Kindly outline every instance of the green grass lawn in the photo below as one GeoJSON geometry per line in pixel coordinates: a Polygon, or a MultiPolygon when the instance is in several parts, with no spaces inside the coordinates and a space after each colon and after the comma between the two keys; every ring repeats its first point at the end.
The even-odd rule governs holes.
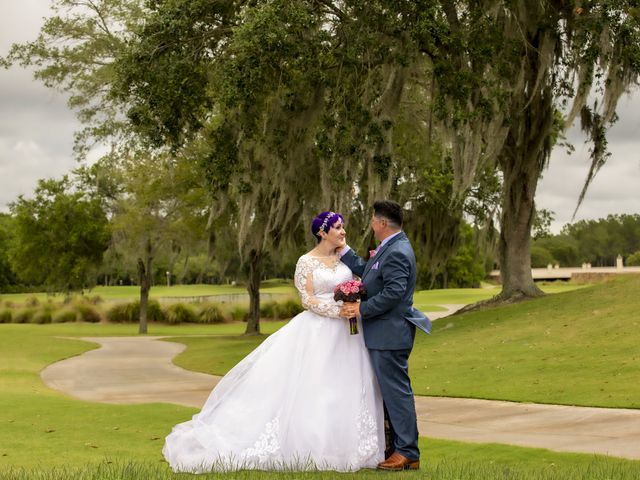
{"type": "MultiPolygon", "coordinates": [[[[133,405],[109,405],[79,401],[49,389],[41,383],[38,372],[47,365],[57,360],[78,354],[95,347],[91,344],[59,336],[130,334],[130,326],[122,325],[0,325],[0,478],[8,480],[117,479],[152,479],[195,478],[189,475],[173,475],[163,461],[161,451],[164,437],[176,423],[187,420],[196,409],[165,404],[133,405]]],[[[488,444],[470,444],[422,438],[423,464],[421,472],[394,474],[394,478],[473,479],[526,479],[531,480],[612,478],[635,480],[640,474],[640,462],[587,455],[557,453],[543,450],[488,444]]],[[[152,326],[155,334],[189,335],[238,333],[243,325],[224,325],[220,326],[152,326]]],[[[295,474],[295,478],[328,479],[338,477],[383,478],[383,472],[365,471],[354,474],[318,473],[295,474]]],[[[278,473],[243,472],[225,476],[236,479],[275,478],[292,478],[291,474],[278,473]]],[[[274,331],[280,324],[265,324],[265,330],[274,331]]],[[[256,341],[260,339],[227,339],[227,342],[256,341]]],[[[219,474],[196,477],[199,478],[220,478],[219,474]]],[[[205,337],[191,337],[193,341],[204,341],[205,337]]]]}
{"type": "MultiPolygon", "coordinates": [[[[197,284],[199,285],[154,286],[150,291],[150,298],[193,297],[226,295],[247,294],[246,286],[216,285],[197,284]]],[[[115,286],[109,287],[99,286],[83,293],[88,296],[100,296],[104,301],[123,300],[135,300],[139,298],[140,290],[138,286],[115,286]]],[[[56,301],[65,299],[63,294],[48,294],[44,292],[37,293],[0,294],[0,301],[8,301],[18,303],[22,303],[34,297],[41,301],[52,299],[56,301]]],[[[261,292],[271,294],[295,294],[296,290],[293,286],[283,282],[267,282],[261,287],[261,292]]]]}
{"type": "MultiPolygon", "coordinates": [[[[414,300],[415,306],[424,311],[445,311],[438,305],[449,304],[467,304],[490,298],[499,292],[498,287],[489,288],[469,289],[422,290],[415,293],[414,300]]],[[[154,286],[150,291],[150,297],[156,299],[165,298],[182,297],[222,296],[226,295],[247,294],[247,289],[242,286],[197,284],[199,285],[154,286]]],[[[98,296],[107,301],[137,300],[139,296],[139,286],[121,286],[105,287],[99,286],[84,293],[88,296],[98,296]]],[[[32,298],[36,298],[41,302],[49,300],[62,301],[65,296],[60,294],[52,295],[42,292],[38,293],[0,294],[0,301],[6,301],[21,304],[32,298]]],[[[261,292],[268,294],[285,295],[298,295],[291,282],[287,280],[269,280],[262,283],[261,292]]],[[[584,287],[583,285],[576,285],[567,283],[542,284],[542,289],[548,293],[558,293],[584,287]]]]}
{"type": "MultiPolygon", "coordinates": [[[[639,277],[627,277],[586,289],[554,295],[522,304],[436,321],[433,336],[418,334],[410,370],[416,392],[420,394],[446,395],[575,404],[638,407],[639,348],[639,277]]],[[[48,364],[95,348],[92,344],[62,337],[136,334],[136,325],[82,324],[36,325],[0,324],[0,478],[19,480],[37,478],[52,480],[69,478],[132,479],[193,478],[186,475],[172,475],[160,457],[163,439],[174,424],[189,419],[196,409],[165,404],[133,405],[107,405],[76,400],[44,387],[37,373],[48,364]]],[[[424,454],[422,472],[395,474],[395,478],[474,479],[640,479],[640,462],[499,445],[478,445],[428,439],[420,439],[424,454]]],[[[223,374],[265,337],[236,337],[245,327],[240,324],[175,326],[150,324],[150,335],[167,335],[190,346],[175,362],[192,370],[223,374]]],[[[227,478],[281,478],[286,474],[242,473],[227,478]]],[[[296,474],[296,478],[335,478],[335,473],[296,474]]],[[[284,322],[263,322],[263,332],[274,333],[284,322]]],[[[380,478],[383,474],[371,471],[348,476],[380,478]]]]}
{"type": "MultiPolygon", "coordinates": [[[[145,479],[196,478],[186,475],[173,475],[161,457],[162,441],[174,424],[187,420],[197,411],[191,408],[165,404],[133,405],[109,405],[76,400],[45,387],[40,380],[38,372],[50,363],[95,348],[92,344],[59,336],[127,334],[130,325],[0,325],[0,470],[0,478],[10,480],[44,479],[51,480],[76,478],[93,479],[145,479]]],[[[424,453],[423,468],[420,473],[406,473],[395,476],[402,478],[420,478],[424,475],[444,480],[485,478],[498,479],[591,479],[594,471],[602,474],[601,478],[632,479],[640,473],[640,462],[585,455],[556,453],[543,450],[497,445],[468,444],[422,438],[420,443],[424,453]]],[[[189,335],[238,333],[243,325],[224,325],[220,326],[152,326],[155,334],[189,335]]],[[[283,478],[288,474],[243,472],[226,476],[233,479],[283,478]]],[[[295,478],[326,479],[338,476],[334,473],[296,473],[295,478]]],[[[368,471],[340,477],[381,478],[383,473],[368,471]]],[[[227,343],[260,340],[224,337],[227,343]]],[[[274,331],[280,324],[265,324],[265,330],[274,331]]],[[[204,341],[206,337],[191,337],[192,341],[204,341]]],[[[199,478],[220,478],[213,474],[199,478]]]]}
{"type": "MultiPolygon", "coordinates": [[[[489,299],[496,295],[500,292],[500,287],[488,285],[484,288],[479,288],[475,289],[467,288],[438,289],[434,290],[422,290],[415,293],[414,298],[414,303],[417,307],[421,304],[441,305],[448,304],[468,304],[489,299]]],[[[546,293],[561,293],[575,290],[585,288],[586,285],[575,284],[563,282],[541,283],[540,288],[546,293]]]]}
{"type": "MultiPolygon", "coordinates": [[[[592,287],[551,295],[531,301],[480,312],[449,317],[435,322],[432,336],[418,332],[411,359],[410,372],[415,393],[422,395],[482,398],[530,402],[593,406],[640,408],[640,317],[640,298],[636,293],[640,288],[640,277],[629,276],[592,287]]],[[[214,338],[176,338],[190,347],[174,360],[183,368],[221,375],[259,344],[261,339],[214,338]]]]}
{"type": "Polygon", "coordinates": [[[452,396],[595,406],[640,408],[640,314],[640,276],[625,276],[596,286],[554,295],[515,305],[447,318],[435,323],[432,337],[418,334],[411,360],[412,379],[416,393],[423,395],[452,396]]]}

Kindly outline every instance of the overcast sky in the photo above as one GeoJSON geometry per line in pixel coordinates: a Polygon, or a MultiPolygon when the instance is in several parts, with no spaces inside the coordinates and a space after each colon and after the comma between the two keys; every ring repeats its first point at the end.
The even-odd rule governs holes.
{"type": "MultiPolygon", "coordinates": [[[[32,73],[16,67],[9,70],[0,70],[0,211],[7,211],[7,204],[21,194],[29,196],[39,178],[60,177],[76,166],[72,156],[73,132],[78,129],[78,122],[66,106],[66,100],[59,93],[47,89],[32,78],[32,73]]],[[[636,92],[633,96],[624,96],[619,107],[620,120],[609,133],[610,159],[597,176],[589,191],[576,219],[597,219],[613,213],[640,213],[640,99],[640,93],[636,92]]],[[[577,150],[568,156],[561,148],[554,151],[550,164],[539,186],[536,200],[539,207],[554,211],[556,219],[552,227],[555,232],[570,221],[581,186],[588,170],[589,152],[578,132],[572,131],[569,136],[577,150]]],[[[4,0],[0,24],[0,55],[5,55],[12,43],[35,39],[43,20],[49,13],[49,0],[4,0]]]]}

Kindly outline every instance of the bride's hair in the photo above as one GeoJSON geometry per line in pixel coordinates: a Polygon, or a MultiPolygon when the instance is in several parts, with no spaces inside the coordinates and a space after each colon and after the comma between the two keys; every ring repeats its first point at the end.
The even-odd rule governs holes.
{"type": "Polygon", "coordinates": [[[319,234],[320,231],[327,233],[338,220],[342,220],[344,223],[344,219],[341,214],[329,211],[325,211],[316,216],[312,221],[311,226],[311,230],[313,234],[316,238],[318,243],[321,241],[321,237],[319,234]]]}

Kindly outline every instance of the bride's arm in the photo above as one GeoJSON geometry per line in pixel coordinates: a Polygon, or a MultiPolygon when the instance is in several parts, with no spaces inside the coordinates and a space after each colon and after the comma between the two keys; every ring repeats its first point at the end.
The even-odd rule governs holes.
{"type": "Polygon", "coordinates": [[[302,304],[304,308],[322,316],[338,318],[340,315],[340,306],[335,300],[322,300],[316,297],[313,293],[313,280],[312,278],[313,270],[312,266],[307,259],[302,257],[298,260],[294,277],[294,283],[300,295],[302,304]]]}

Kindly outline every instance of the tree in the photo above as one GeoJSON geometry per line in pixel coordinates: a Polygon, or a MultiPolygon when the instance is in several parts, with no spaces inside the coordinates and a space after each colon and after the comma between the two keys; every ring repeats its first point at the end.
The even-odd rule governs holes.
{"type": "Polygon", "coordinates": [[[125,149],[116,149],[104,157],[89,170],[84,170],[84,181],[94,189],[96,195],[102,194],[109,205],[111,215],[112,235],[109,251],[136,273],[137,282],[140,287],[140,310],[139,333],[147,333],[147,309],[150,289],[153,285],[154,269],[160,258],[164,257],[165,266],[175,264],[177,255],[192,244],[195,239],[204,239],[208,210],[200,179],[190,163],[169,154],[155,154],[143,151],[131,151],[125,149]]]}
{"type": "MultiPolygon", "coordinates": [[[[148,159],[159,156],[166,158],[166,152],[153,152],[146,140],[132,132],[125,115],[126,107],[117,97],[112,95],[110,87],[115,78],[114,61],[121,54],[130,40],[136,25],[145,21],[143,0],[100,0],[85,2],[78,2],[74,0],[52,0],[54,14],[46,20],[36,40],[22,44],[13,45],[8,55],[0,60],[0,64],[6,67],[15,64],[34,67],[36,78],[42,80],[46,86],[57,89],[69,94],[69,106],[75,110],[84,128],[76,133],[75,151],[79,159],[83,160],[95,142],[112,145],[118,154],[126,152],[120,160],[141,160],[140,165],[150,169],[157,165],[148,159]]],[[[152,263],[155,253],[151,231],[143,247],[143,254],[137,258],[138,274],[141,285],[141,330],[146,331],[145,303],[151,283],[152,273],[152,263]]],[[[156,203],[149,204],[132,203],[130,220],[139,222],[129,225],[131,231],[139,231],[139,226],[154,220],[154,212],[162,214],[163,206],[156,203]],[[141,219],[145,213],[150,216],[141,219]]],[[[152,180],[156,172],[152,170],[142,173],[137,168],[135,177],[143,184],[145,175],[152,180]]],[[[112,197],[113,202],[123,202],[122,198],[112,197]]],[[[145,197],[147,192],[139,192],[141,197],[145,197]]],[[[136,166],[130,163],[132,173],[136,166]]]]}
{"type": "Polygon", "coordinates": [[[535,216],[533,222],[532,228],[533,232],[533,237],[535,240],[551,236],[551,232],[550,230],[551,224],[555,218],[554,212],[546,209],[536,209],[535,216]]]}
{"type": "Polygon", "coordinates": [[[14,225],[14,220],[12,216],[4,213],[0,213],[0,292],[8,292],[11,286],[15,286],[17,279],[15,274],[11,267],[9,259],[9,252],[11,244],[13,240],[15,226],[14,225]]]}
{"type": "Polygon", "coordinates": [[[606,219],[590,220],[584,220],[571,224],[565,225],[562,230],[564,237],[569,238],[574,242],[580,261],[599,266],[614,266],[618,255],[628,256],[640,249],[640,215],[609,215],[606,219]]]}
{"type": "MultiPolygon", "coordinates": [[[[580,266],[581,262],[586,261],[580,259],[578,242],[571,236],[561,234],[542,238],[534,240],[532,248],[537,247],[548,251],[553,258],[553,262],[547,263],[558,263],[564,267],[580,266]]],[[[546,266],[546,263],[541,266],[546,266]]]]}
{"type": "Polygon", "coordinates": [[[66,292],[86,289],[95,284],[96,272],[102,260],[102,256],[108,245],[109,233],[108,221],[99,199],[88,197],[84,192],[74,191],[68,177],[64,176],[62,180],[39,180],[33,199],[26,199],[21,196],[9,206],[15,219],[15,241],[10,251],[10,257],[14,270],[23,281],[37,285],[45,285],[52,290],[66,292]]]}
{"type": "MultiPolygon", "coordinates": [[[[589,2],[576,7],[574,2],[505,3],[497,1],[483,4],[466,3],[457,9],[450,2],[442,2],[454,40],[445,51],[466,73],[484,76],[489,97],[473,91],[462,97],[469,107],[456,103],[457,108],[469,114],[466,125],[472,125],[483,112],[482,104],[490,100],[489,107],[499,105],[499,112],[495,111],[479,122],[486,124],[500,117],[504,119],[494,139],[483,138],[488,143],[486,148],[495,152],[504,182],[499,249],[503,288],[498,300],[508,300],[542,294],[532,281],[529,259],[530,234],[535,210],[534,198],[538,180],[558,136],[579,114],[583,130],[593,145],[590,171],[577,204],[582,200],[593,177],[606,160],[606,129],[614,119],[618,98],[637,80],[640,69],[640,26],[634,1],[589,2]],[[489,63],[484,61],[487,52],[495,59],[489,63]],[[563,119],[559,119],[561,110],[567,112],[563,119]]],[[[471,180],[471,174],[462,177],[471,180]]]]}
{"type": "MultiPolygon", "coordinates": [[[[140,132],[160,144],[180,147],[192,138],[206,149],[204,165],[213,198],[213,209],[231,220],[237,233],[238,250],[248,270],[251,315],[247,327],[247,334],[259,333],[259,284],[264,263],[269,254],[283,249],[294,248],[293,240],[298,238],[302,220],[322,208],[317,206],[326,199],[347,198],[342,192],[352,190],[353,184],[343,176],[338,188],[338,178],[326,188],[328,179],[317,157],[316,128],[321,128],[323,117],[322,102],[324,85],[320,81],[331,51],[321,42],[328,37],[320,18],[313,15],[318,6],[302,2],[263,2],[250,9],[233,9],[231,3],[189,2],[189,15],[184,15],[183,4],[159,4],[138,36],[139,40],[119,62],[120,81],[114,92],[132,105],[128,115],[140,132]],[[174,81],[176,66],[181,70],[180,83],[174,81]],[[308,195],[310,186],[315,187],[313,196],[308,195]],[[165,92],[158,99],[152,92],[165,92]],[[300,179],[310,179],[311,186],[300,179]],[[147,74],[154,71],[151,82],[147,74]],[[256,47],[262,52],[256,56],[256,47]]],[[[341,209],[340,202],[331,202],[333,208],[341,209]]],[[[338,163],[330,153],[326,161],[338,163]]],[[[343,172],[347,165],[337,165],[343,172]]],[[[322,147],[330,142],[325,137],[322,147]]]]}
{"type": "Polygon", "coordinates": [[[632,254],[627,257],[626,262],[626,266],[640,266],[640,250],[632,254]]]}
{"type": "Polygon", "coordinates": [[[537,244],[533,244],[531,248],[531,264],[533,268],[544,268],[551,264],[551,265],[555,265],[556,261],[551,252],[546,248],[537,244]]]}
{"type": "MultiPolygon", "coordinates": [[[[617,99],[637,79],[640,68],[638,16],[634,1],[587,2],[577,7],[573,1],[527,3],[523,1],[437,2],[271,0],[252,2],[180,0],[173,2],[149,2],[145,22],[121,21],[124,43],[119,41],[108,100],[127,107],[128,118],[145,140],[157,146],[177,150],[194,140],[211,145],[204,164],[214,204],[237,222],[238,244],[251,269],[252,312],[259,300],[255,279],[270,248],[283,248],[286,235],[300,225],[301,212],[313,211],[312,203],[329,204],[346,212],[363,233],[371,199],[392,193],[395,181],[410,178],[395,150],[405,103],[417,98],[423,107],[426,142],[451,166],[453,186],[448,215],[437,215],[428,223],[435,228],[441,218],[448,233],[442,241],[450,245],[467,195],[487,169],[500,169],[502,177],[502,203],[498,246],[503,286],[498,302],[542,294],[531,278],[529,253],[537,184],[557,138],[579,117],[592,148],[592,163],[582,195],[606,159],[606,129],[615,118],[617,99]],[[315,179],[320,188],[314,199],[303,202],[299,196],[301,177],[315,179]],[[265,185],[256,178],[266,171],[274,181],[265,185]],[[275,232],[268,218],[282,220],[275,232]]],[[[43,54],[29,49],[27,57],[43,54]]]]}
{"type": "MultiPolygon", "coordinates": [[[[437,15],[436,8],[406,3],[397,14],[398,2],[312,2],[301,0],[245,3],[191,1],[154,3],[147,21],[116,65],[119,78],[113,93],[131,106],[127,114],[140,133],[157,144],[178,149],[193,139],[209,146],[209,152],[203,155],[216,211],[227,212],[237,228],[239,249],[248,268],[252,315],[246,332],[258,333],[260,270],[271,252],[279,252],[300,238],[301,218],[309,218],[319,210],[332,208],[343,212],[359,247],[371,242],[367,227],[369,208],[375,198],[412,189],[394,189],[400,183],[421,183],[432,166],[420,172],[411,160],[401,161],[402,131],[420,106],[415,98],[431,99],[432,81],[423,74],[429,68],[411,35],[429,30],[437,15]]],[[[457,203],[444,206],[434,215],[425,208],[426,219],[433,227],[432,255],[452,251],[462,215],[462,202],[458,197],[457,203]]],[[[419,110],[420,132],[428,134],[414,145],[427,145],[433,163],[449,161],[449,153],[439,147],[451,140],[435,133],[433,114],[426,108],[419,110]]],[[[415,209],[425,195],[410,195],[415,209]]]]}

